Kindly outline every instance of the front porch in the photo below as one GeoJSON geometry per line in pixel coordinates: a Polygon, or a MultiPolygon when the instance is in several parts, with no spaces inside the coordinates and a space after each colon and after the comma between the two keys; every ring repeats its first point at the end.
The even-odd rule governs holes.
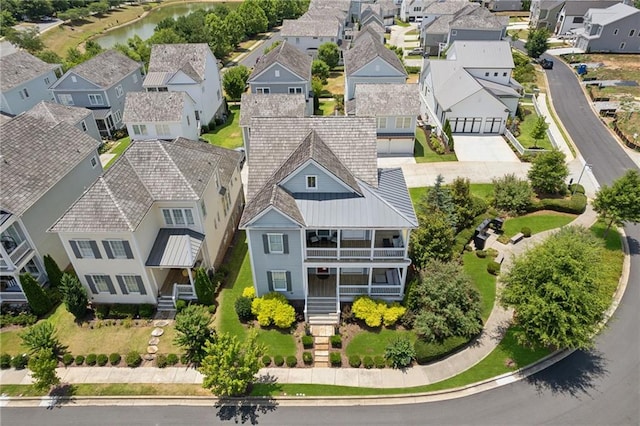
{"type": "Polygon", "coordinates": [[[407,251],[408,231],[399,229],[395,230],[320,230],[306,230],[306,258],[311,259],[403,259],[407,258],[407,251]]]}

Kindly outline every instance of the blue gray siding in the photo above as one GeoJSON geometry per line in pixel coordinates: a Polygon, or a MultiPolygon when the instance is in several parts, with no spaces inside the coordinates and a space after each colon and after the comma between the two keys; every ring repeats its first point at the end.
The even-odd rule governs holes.
{"type": "Polygon", "coordinates": [[[25,83],[19,85],[10,90],[3,93],[0,97],[0,111],[7,114],[13,115],[17,115],[30,109],[41,101],[52,101],[53,99],[48,87],[53,84],[57,79],[56,73],[52,70],[25,83]],[[26,88],[28,96],[25,96],[24,91],[26,88]]]}
{"type": "Polygon", "coordinates": [[[308,192],[319,193],[337,193],[350,192],[342,183],[337,182],[335,178],[327,174],[326,171],[314,164],[309,164],[301,169],[284,184],[283,187],[290,192],[295,193],[308,192]],[[306,187],[306,175],[311,175],[316,176],[317,190],[308,190],[306,187]]]}

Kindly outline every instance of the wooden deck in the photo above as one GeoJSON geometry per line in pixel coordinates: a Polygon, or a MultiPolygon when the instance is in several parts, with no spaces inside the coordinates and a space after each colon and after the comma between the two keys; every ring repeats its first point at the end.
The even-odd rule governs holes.
{"type": "Polygon", "coordinates": [[[173,283],[184,284],[190,284],[188,275],[183,277],[183,270],[186,274],[186,269],[171,269],[168,274],[161,287],[160,292],[163,295],[171,295],[173,292],[173,283]]]}
{"type": "MultiPolygon", "coordinates": [[[[336,275],[329,275],[327,278],[323,279],[314,274],[309,274],[308,279],[309,297],[336,297],[336,275]]],[[[348,286],[357,285],[368,285],[368,275],[346,274],[342,274],[340,278],[340,285],[348,286]]]]}

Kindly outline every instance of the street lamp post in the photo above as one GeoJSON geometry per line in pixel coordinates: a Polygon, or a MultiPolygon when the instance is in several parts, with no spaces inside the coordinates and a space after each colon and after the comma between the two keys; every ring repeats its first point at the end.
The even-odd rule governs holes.
{"type": "Polygon", "coordinates": [[[591,169],[592,165],[588,163],[585,162],[581,171],[581,172],[572,192],[572,196],[574,195],[577,189],[578,184],[579,185],[584,173],[586,169],[587,168],[591,169]]]}

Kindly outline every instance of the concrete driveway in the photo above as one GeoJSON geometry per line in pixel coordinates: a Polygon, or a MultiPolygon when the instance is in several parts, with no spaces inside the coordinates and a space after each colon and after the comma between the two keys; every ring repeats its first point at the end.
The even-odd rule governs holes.
{"type": "Polygon", "coordinates": [[[454,135],[455,151],[459,162],[521,162],[501,135],[489,135],[485,136],[479,135],[454,135]]]}

